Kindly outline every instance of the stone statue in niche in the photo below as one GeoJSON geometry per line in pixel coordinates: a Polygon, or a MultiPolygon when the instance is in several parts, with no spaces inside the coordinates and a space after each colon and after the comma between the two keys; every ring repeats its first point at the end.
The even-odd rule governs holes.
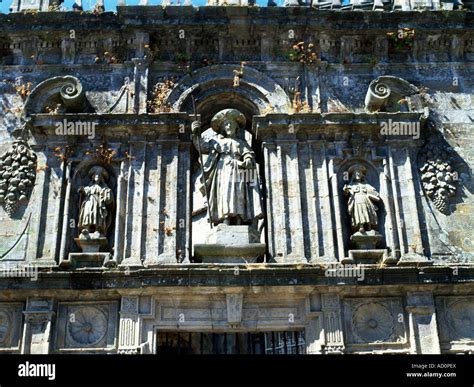
{"type": "Polygon", "coordinates": [[[260,237],[258,226],[263,217],[260,186],[255,155],[252,149],[242,136],[246,120],[245,116],[239,111],[235,109],[225,109],[215,114],[211,121],[211,127],[200,135],[200,122],[194,122],[192,128],[194,144],[199,153],[202,172],[200,192],[206,197],[208,215],[211,229],[206,238],[205,244],[194,244],[195,255],[201,258],[203,262],[236,263],[253,262],[265,252],[265,244],[259,243],[260,237]]]}
{"type": "Polygon", "coordinates": [[[351,241],[359,248],[365,249],[374,248],[377,243],[382,237],[377,231],[378,223],[378,208],[376,204],[381,201],[380,196],[373,186],[366,182],[366,168],[358,164],[349,168],[348,172],[351,181],[343,187],[343,192],[348,197],[347,208],[351,221],[351,226],[352,232],[351,241]]]}
{"type": "Polygon", "coordinates": [[[228,225],[250,224],[263,216],[260,202],[261,198],[256,167],[255,154],[246,141],[239,138],[238,131],[243,129],[246,119],[242,113],[235,109],[226,109],[217,113],[211,120],[211,126],[213,133],[201,136],[195,135],[199,127],[198,123],[193,124],[193,139],[197,149],[208,155],[203,167],[205,183],[207,187],[209,211],[211,222],[215,225],[221,223],[228,225]]]}
{"type": "Polygon", "coordinates": [[[93,166],[88,173],[90,184],[79,188],[79,193],[81,197],[78,227],[80,232],[79,238],[75,240],[84,252],[98,252],[101,248],[107,244],[107,240],[106,235],[112,221],[112,212],[114,204],[114,200],[113,193],[106,183],[109,179],[109,175],[106,169],[100,166],[93,166]]]}

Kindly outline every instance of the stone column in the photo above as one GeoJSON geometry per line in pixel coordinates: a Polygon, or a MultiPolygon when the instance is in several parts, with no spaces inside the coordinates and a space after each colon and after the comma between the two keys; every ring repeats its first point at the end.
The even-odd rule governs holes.
{"type": "Polygon", "coordinates": [[[410,339],[412,353],[423,354],[440,354],[440,348],[437,325],[436,318],[434,299],[431,292],[408,292],[406,300],[407,305],[406,309],[409,315],[410,339]]]}
{"type": "Polygon", "coordinates": [[[72,166],[70,161],[68,161],[66,167],[64,178],[65,184],[64,206],[62,218],[62,229],[60,245],[59,261],[59,265],[68,260],[69,239],[70,235],[69,233],[70,229],[69,219],[70,217],[70,206],[71,200],[72,178],[71,174],[72,166]]]}
{"type": "Polygon", "coordinates": [[[142,234],[143,224],[143,217],[144,200],[143,196],[145,181],[145,157],[147,148],[146,143],[141,137],[130,137],[130,150],[129,154],[133,157],[129,164],[130,167],[128,173],[126,206],[125,215],[125,223],[123,239],[124,239],[124,258],[120,266],[131,267],[142,266],[141,257],[142,259],[142,244],[145,236],[142,234]]]}
{"type": "Polygon", "coordinates": [[[25,317],[25,324],[22,342],[22,348],[21,352],[24,354],[48,354],[49,352],[51,340],[51,326],[52,320],[55,314],[53,310],[53,300],[37,299],[33,299],[29,298],[27,301],[26,309],[23,313],[25,317]]]}
{"type": "Polygon", "coordinates": [[[309,314],[307,314],[307,323],[305,327],[305,331],[306,351],[307,354],[322,354],[323,349],[321,344],[324,340],[323,335],[324,333],[322,321],[323,317],[321,312],[312,312],[309,314]]]}
{"type": "Polygon", "coordinates": [[[273,43],[274,41],[272,36],[266,32],[262,32],[261,35],[261,60],[264,61],[271,61],[273,58],[273,43]]]}
{"type": "Polygon", "coordinates": [[[344,343],[341,316],[341,307],[339,297],[336,293],[329,293],[325,294],[322,294],[322,308],[325,343],[323,350],[324,353],[333,354],[342,354],[345,348],[344,343]]]}
{"type": "Polygon", "coordinates": [[[296,139],[287,137],[294,137],[294,134],[286,135],[282,133],[280,138],[275,142],[263,142],[265,162],[265,175],[267,195],[267,213],[269,229],[269,251],[270,259],[280,263],[300,262],[304,261],[303,222],[301,208],[301,202],[298,153],[298,143],[296,139]]]}
{"type": "Polygon", "coordinates": [[[414,148],[407,148],[406,142],[397,143],[393,142],[390,144],[389,157],[389,161],[391,170],[395,209],[397,222],[401,255],[398,265],[416,265],[420,263],[428,264],[432,263],[423,255],[423,248],[419,215],[417,193],[415,190],[415,180],[412,169],[415,161],[414,148]]]}
{"type": "Polygon", "coordinates": [[[332,197],[332,206],[334,213],[335,222],[334,226],[336,230],[337,252],[334,248],[334,252],[338,259],[338,261],[342,261],[345,257],[345,246],[343,236],[344,235],[342,221],[343,217],[343,213],[341,207],[341,203],[342,201],[340,197],[341,193],[339,191],[335,162],[334,158],[329,158],[328,163],[329,174],[328,178],[331,183],[332,197]]]}
{"type": "Polygon", "coordinates": [[[134,58],[132,60],[135,66],[134,71],[134,113],[139,114],[145,114],[147,111],[147,103],[148,81],[148,74],[150,61],[149,58],[134,58]]]}
{"type": "Polygon", "coordinates": [[[135,354],[139,353],[140,324],[139,319],[139,296],[123,296],[121,302],[119,333],[119,337],[118,354],[135,354]]]}

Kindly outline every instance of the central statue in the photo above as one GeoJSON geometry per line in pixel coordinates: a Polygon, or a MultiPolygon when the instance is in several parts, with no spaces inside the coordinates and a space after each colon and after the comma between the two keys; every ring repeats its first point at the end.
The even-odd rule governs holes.
{"type": "Polygon", "coordinates": [[[259,219],[263,218],[263,214],[260,201],[261,197],[255,154],[250,146],[241,135],[246,123],[246,118],[241,112],[235,109],[225,109],[214,115],[211,121],[211,127],[200,135],[200,123],[196,121],[192,123],[193,142],[201,157],[203,175],[201,192],[207,196],[209,221],[214,225],[220,224],[233,225],[255,225],[259,219]],[[203,154],[207,156],[204,160],[203,154]]]}

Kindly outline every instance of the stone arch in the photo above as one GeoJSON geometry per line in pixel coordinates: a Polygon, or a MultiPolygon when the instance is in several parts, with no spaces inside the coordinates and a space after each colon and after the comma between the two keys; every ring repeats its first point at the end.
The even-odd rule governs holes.
{"type": "Polygon", "coordinates": [[[379,180],[380,169],[372,161],[362,157],[353,157],[349,159],[346,159],[340,163],[337,170],[338,182],[338,187],[342,187],[345,183],[344,178],[345,173],[354,165],[359,164],[365,167],[367,171],[366,179],[368,183],[374,186],[378,191],[380,188],[380,178],[379,180]]]}
{"type": "Polygon", "coordinates": [[[36,86],[29,95],[26,101],[24,110],[26,116],[33,114],[46,113],[46,106],[59,105],[61,112],[87,112],[91,110],[90,105],[87,100],[85,94],[81,81],[77,77],[69,76],[60,76],[47,79],[36,86]]]}
{"type": "Polygon", "coordinates": [[[191,113],[193,110],[192,95],[195,99],[197,112],[203,116],[203,122],[224,105],[242,110],[247,115],[261,114],[267,109],[272,108],[274,112],[287,113],[291,104],[290,99],[281,86],[265,74],[250,67],[244,67],[239,87],[233,87],[234,70],[238,69],[236,65],[214,65],[201,68],[181,79],[168,97],[167,101],[175,111],[186,111],[191,113]]]}

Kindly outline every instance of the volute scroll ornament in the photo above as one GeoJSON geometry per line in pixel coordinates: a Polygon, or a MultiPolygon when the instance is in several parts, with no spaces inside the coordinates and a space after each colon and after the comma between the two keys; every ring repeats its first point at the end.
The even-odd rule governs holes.
{"type": "Polygon", "coordinates": [[[394,76],[381,76],[372,81],[368,88],[365,99],[365,110],[368,112],[377,112],[381,111],[392,112],[396,112],[404,110],[423,110],[419,100],[413,95],[421,93],[417,87],[402,79],[394,76]],[[407,102],[402,102],[411,98],[412,100],[410,106],[404,106],[407,102]]]}

